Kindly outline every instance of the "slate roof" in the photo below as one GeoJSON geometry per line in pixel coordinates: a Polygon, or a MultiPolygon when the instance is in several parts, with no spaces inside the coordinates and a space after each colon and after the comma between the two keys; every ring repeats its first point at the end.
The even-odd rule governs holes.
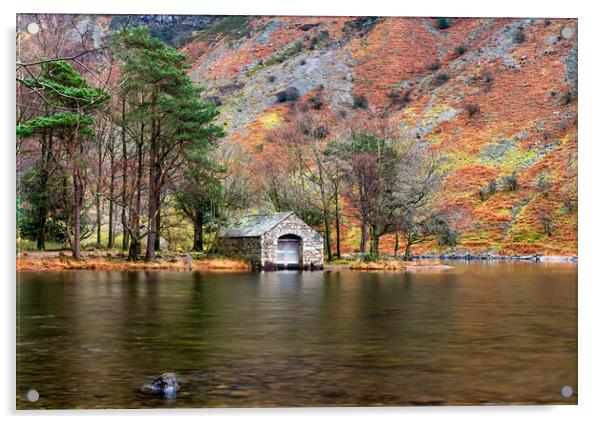
{"type": "Polygon", "coordinates": [[[273,228],[282,221],[294,213],[292,212],[282,212],[268,215],[252,215],[243,217],[225,230],[221,236],[230,238],[237,237],[258,237],[262,235],[273,228]]]}

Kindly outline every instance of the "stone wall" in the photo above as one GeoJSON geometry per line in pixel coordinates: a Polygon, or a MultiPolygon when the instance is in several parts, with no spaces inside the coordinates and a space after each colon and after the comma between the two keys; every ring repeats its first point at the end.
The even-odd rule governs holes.
{"type": "Polygon", "coordinates": [[[291,215],[263,235],[261,239],[261,264],[263,268],[270,269],[276,267],[278,238],[284,235],[290,234],[295,235],[301,238],[302,261],[301,266],[306,269],[322,269],[324,264],[324,241],[322,236],[316,231],[295,215],[291,215]]]}
{"type": "Polygon", "coordinates": [[[253,267],[260,268],[262,264],[261,261],[261,241],[260,237],[240,237],[236,238],[221,238],[218,248],[218,252],[223,255],[234,258],[239,258],[249,262],[253,267]]]}

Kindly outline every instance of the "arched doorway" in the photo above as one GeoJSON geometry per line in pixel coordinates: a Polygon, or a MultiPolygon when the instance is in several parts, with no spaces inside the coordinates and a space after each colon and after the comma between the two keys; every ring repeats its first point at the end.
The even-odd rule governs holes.
{"type": "Polygon", "coordinates": [[[302,249],[302,238],[293,234],[286,234],[278,238],[277,245],[277,264],[278,268],[292,269],[301,267],[302,249]]]}

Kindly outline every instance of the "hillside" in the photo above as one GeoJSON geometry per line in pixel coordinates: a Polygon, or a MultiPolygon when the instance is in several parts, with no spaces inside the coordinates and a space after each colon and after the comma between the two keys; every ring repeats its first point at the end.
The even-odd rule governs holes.
{"type": "MultiPolygon", "coordinates": [[[[501,253],[534,253],[575,254],[577,249],[576,175],[577,159],[577,60],[576,21],[550,19],[452,19],[448,29],[439,29],[434,18],[226,17],[214,20],[209,26],[191,34],[180,50],[190,56],[191,74],[222,107],[221,121],[227,126],[229,143],[241,143],[255,153],[264,141],[265,132],[282,124],[292,104],[277,102],[275,94],[289,87],[295,87],[303,98],[322,88],[328,110],[354,115],[353,96],[363,96],[369,105],[385,104],[396,93],[401,93],[408,105],[396,116],[402,136],[424,139],[447,157],[447,176],[439,203],[456,205],[464,211],[461,247],[473,251],[497,251],[501,253]],[[482,200],[478,190],[492,181],[496,181],[497,191],[482,200]],[[515,173],[519,187],[512,191],[505,189],[503,178],[515,173]],[[565,26],[574,30],[568,37],[560,35],[565,26]]],[[[349,229],[344,245],[350,250],[356,246],[357,232],[349,229]]]]}

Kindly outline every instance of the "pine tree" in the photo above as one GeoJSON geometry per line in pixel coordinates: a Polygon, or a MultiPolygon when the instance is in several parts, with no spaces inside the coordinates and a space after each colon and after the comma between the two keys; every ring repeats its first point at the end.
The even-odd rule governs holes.
{"type": "Polygon", "coordinates": [[[46,116],[39,116],[16,126],[17,137],[29,137],[35,134],[44,134],[51,133],[60,141],[62,150],[66,153],[67,167],[71,176],[73,190],[72,207],[72,215],[73,239],[71,243],[73,255],[76,259],[81,259],[81,227],[81,210],[85,187],[83,171],[83,153],[85,145],[93,135],[92,126],[94,122],[92,115],[109,101],[109,95],[100,88],[91,87],[87,82],[68,62],[60,60],[46,62],[41,65],[41,73],[39,77],[25,80],[26,85],[40,94],[49,108],[54,111],[46,116]]]}
{"type": "MultiPolygon", "coordinates": [[[[131,30],[124,30],[116,36],[119,56],[123,62],[122,77],[125,86],[139,94],[130,96],[132,103],[129,108],[137,115],[140,124],[149,130],[146,140],[148,150],[148,221],[146,259],[151,260],[155,258],[158,237],[160,232],[159,223],[160,219],[161,193],[171,173],[183,164],[186,152],[196,149],[200,151],[217,138],[224,135],[222,128],[211,123],[218,113],[214,104],[201,101],[199,88],[194,86],[187,74],[186,57],[157,39],[152,38],[146,28],[138,28],[131,30]]],[[[132,243],[139,243],[142,234],[133,234],[132,243]]]]}

